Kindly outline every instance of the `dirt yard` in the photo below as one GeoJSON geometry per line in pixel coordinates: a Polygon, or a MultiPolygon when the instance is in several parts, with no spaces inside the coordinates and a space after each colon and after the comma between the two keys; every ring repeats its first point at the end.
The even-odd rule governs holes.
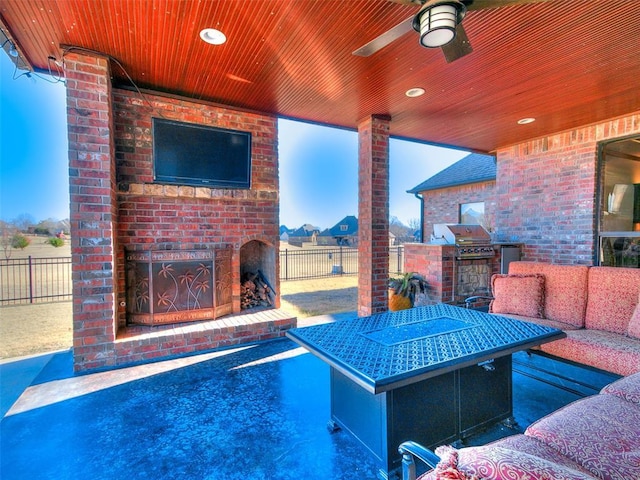
{"type": "MultiPolygon", "coordinates": [[[[0,307],[0,358],[5,359],[52,351],[68,349],[72,346],[72,302],[62,302],[7,306],[0,307]]],[[[357,276],[352,276],[319,279],[281,282],[281,308],[301,319],[319,315],[357,310],[357,276]]]]}
{"type": "Polygon", "coordinates": [[[61,302],[5,306],[0,307],[0,358],[9,358],[65,349],[69,349],[72,344],[72,301],[61,302]]]}

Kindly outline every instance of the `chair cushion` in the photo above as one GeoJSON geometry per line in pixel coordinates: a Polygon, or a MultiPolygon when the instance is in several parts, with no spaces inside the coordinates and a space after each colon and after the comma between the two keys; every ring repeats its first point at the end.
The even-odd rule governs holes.
{"type": "Polygon", "coordinates": [[[537,262],[518,261],[509,264],[509,274],[542,274],[545,279],[545,289],[544,312],[545,318],[573,325],[577,327],[584,327],[584,320],[587,301],[587,284],[589,267],[582,265],[562,265],[537,262]]]}
{"type": "Polygon", "coordinates": [[[505,449],[514,450],[529,454],[578,471],[587,475],[592,475],[590,472],[577,463],[562,454],[555,449],[543,443],[536,438],[521,434],[515,434],[503,438],[489,444],[486,446],[498,446],[505,449]]]}
{"type": "Polygon", "coordinates": [[[490,304],[489,311],[493,313],[515,314],[535,318],[544,318],[544,277],[538,274],[526,275],[513,275],[497,274],[492,276],[492,293],[494,298],[490,304]]]}
{"type": "Polygon", "coordinates": [[[640,409],[619,397],[611,395],[595,395],[570,404],[532,424],[526,430],[524,434],[536,438],[559,451],[603,480],[623,480],[640,478],[640,409]]]}
{"type": "Polygon", "coordinates": [[[640,269],[636,268],[604,267],[591,267],[589,271],[587,308],[585,318],[585,327],[589,329],[597,329],[626,335],[630,321],[637,304],[640,291],[640,269]]]}
{"type": "Polygon", "coordinates": [[[638,302],[636,306],[633,314],[629,323],[627,333],[630,336],[640,339],[640,293],[639,295],[638,302]]]}
{"type": "Polygon", "coordinates": [[[604,387],[600,392],[603,394],[615,395],[629,402],[640,405],[640,372],[620,379],[604,387]]]}
{"type": "Polygon", "coordinates": [[[640,372],[640,339],[600,330],[580,329],[576,330],[565,330],[567,337],[563,339],[541,345],[540,349],[546,353],[621,375],[629,375],[640,372]]]}
{"type": "Polygon", "coordinates": [[[570,330],[577,330],[581,328],[575,325],[548,319],[546,318],[537,318],[520,315],[510,314],[499,314],[502,316],[532,323],[565,331],[570,330]]]}

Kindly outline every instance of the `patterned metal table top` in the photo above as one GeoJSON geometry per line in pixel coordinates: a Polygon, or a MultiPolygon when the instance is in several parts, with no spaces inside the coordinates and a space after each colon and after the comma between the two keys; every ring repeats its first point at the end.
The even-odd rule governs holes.
{"type": "Polygon", "coordinates": [[[467,366],[561,338],[566,335],[560,330],[500,316],[443,304],[419,307],[397,312],[386,312],[365,317],[342,320],[337,322],[289,330],[286,335],[373,393],[378,393],[467,366]]]}

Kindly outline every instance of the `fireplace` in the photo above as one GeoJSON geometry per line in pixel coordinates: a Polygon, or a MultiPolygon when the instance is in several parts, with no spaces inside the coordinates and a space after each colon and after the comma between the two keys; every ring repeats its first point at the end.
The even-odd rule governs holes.
{"type": "Polygon", "coordinates": [[[189,322],[214,319],[232,312],[232,272],[231,268],[232,252],[230,246],[201,250],[153,250],[128,252],[126,256],[127,312],[127,321],[131,324],[153,325],[189,322]]]}
{"type": "Polygon", "coordinates": [[[215,319],[235,312],[233,304],[233,288],[234,276],[241,283],[240,309],[244,310],[257,307],[275,308],[277,304],[276,279],[276,251],[274,247],[260,240],[250,240],[239,248],[239,271],[236,277],[233,273],[233,247],[227,244],[199,250],[182,250],[178,249],[131,251],[126,252],[126,311],[128,324],[151,325],[171,324],[215,319]],[[263,301],[252,303],[242,298],[247,279],[260,288],[263,301]]]}

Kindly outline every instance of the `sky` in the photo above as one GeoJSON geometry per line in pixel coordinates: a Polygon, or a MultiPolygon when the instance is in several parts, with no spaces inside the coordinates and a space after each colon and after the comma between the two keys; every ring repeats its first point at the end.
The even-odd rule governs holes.
{"type": "MultiPolygon", "coordinates": [[[[296,228],[309,223],[322,229],[332,227],[347,215],[358,215],[358,152],[357,131],[353,131],[280,119],[279,126],[280,209],[281,223],[290,228],[296,228]]],[[[451,149],[391,138],[389,148],[390,216],[395,216],[407,226],[411,220],[420,220],[420,201],[413,195],[406,192],[465,156],[470,152],[451,149]]]]}
{"type": "Polygon", "coordinates": [[[49,83],[54,80],[49,76],[16,77],[24,72],[16,71],[5,51],[0,51],[0,219],[10,221],[22,214],[30,214],[36,222],[50,218],[60,220],[69,218],[68,157],[65,105],[65,89],[63,83],[49,83]]]}
{"type": "MultiPolygon", "coordinates": [[[[49,219],[62,220],[69,217],[69,201],[67,139],[64,84],[47,75],[19,76],[6,54],[0,50],[0,220],[11,221],[26,214],[36,222],[49,219]]],[[[322,229],[331,227],[348,215],[358,215],[358,181],[357,132],[288,120],[279,119],[280,224],[294,229],[309,223],[322,229]]],[[[465,151],[449,149],[391,138],[390,143],[390,214],[406,224],[420,217],[420,201],[405,190],[410,189],[467,155],[465,151]]]]}

